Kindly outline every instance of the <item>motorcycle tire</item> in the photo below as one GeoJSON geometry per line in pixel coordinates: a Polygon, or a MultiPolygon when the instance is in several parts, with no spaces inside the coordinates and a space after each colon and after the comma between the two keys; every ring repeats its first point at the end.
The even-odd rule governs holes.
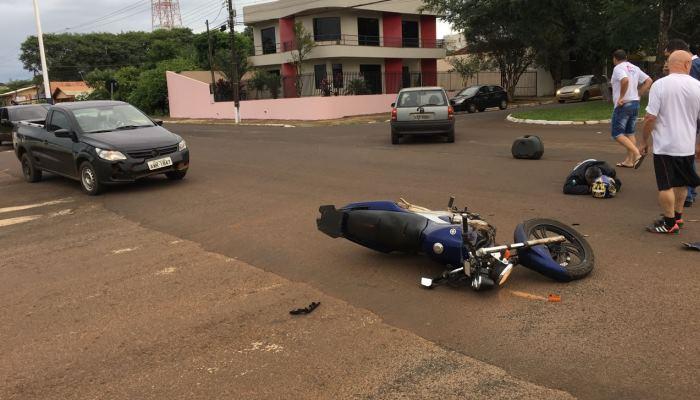
{"type": "Polygon", "coordinates": [[[549,236],[563,235],[567,240],[562,243],[554,243],[547,246],[553,259],[558,263],[568,272],[572,280],[582,279],[591,272],[594,266],[594,256],[592,248],[583,235],[567,225],[555,220],[538,218],[523,222],[523,226],[528,240],[539,239],[549,236]],[[576,261],[572,263],[571,256],[576,256],[576,261]]]}

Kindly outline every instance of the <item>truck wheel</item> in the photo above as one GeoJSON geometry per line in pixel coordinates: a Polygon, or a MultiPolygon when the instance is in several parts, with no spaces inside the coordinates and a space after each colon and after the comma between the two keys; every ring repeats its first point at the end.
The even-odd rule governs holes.
{"type": "Polygon", "coordinates": [[[467,108],[467,111],[470,113],[475,113],[477,110],[476,106],[473,104],[469,104],[467,108]]]}
{"type": "Polygon", "coordinates": [[[94,168],[90,162],[84,161],[80,166],[80,181],[83,191],[87,194],[92,196],[97,195],[101,192],[102,186],[99,181],[98,176],[94,168]]]}
{"type": "Polygon", "coordinates": [[[588,91],[584,92],[584,93],[582,97],[582,102],[585,102],[589,100],[590,96],[589,92],[588,91]]]}
{"type": "Polygon", "coordinates": [[[21,164],[23,175],[26,181],[31,183],[40,181],[42,177],[42,171],[35,166],[32,159],[28,153],[24,153],[21,158],[21,164]]]}
{"type": "Polygon", "coordinates": [[[499,109],[503,110],[507,109],[507,101],[508,100],[502,99],[499,105],[499,109]]]}
{"type": "Polygon", "coordinates": [[[185,177],[187,173],[187,169],[183,170],[171,171],[165,173],[167,179],[172,180],[181,180],[185,177]]]}

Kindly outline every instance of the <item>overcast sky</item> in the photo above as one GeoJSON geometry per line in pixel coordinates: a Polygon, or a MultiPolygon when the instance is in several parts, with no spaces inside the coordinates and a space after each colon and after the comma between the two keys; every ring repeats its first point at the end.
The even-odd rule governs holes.
{"type": "MultiPolygon", "coordinates": [[[[41,16],[42,26],[45,33],[72,32],[76,33],[95,32],[115,32],[139,30],[151,31],[151,21],[150,0],[38,0],[41,16]]],[[[33,11],[32,0],[0,0],[0,82],[6,82],[12,79],[32,78],[32,74],[24,70],[19,60],[20,46],[27,36],[37,34],[33,11]]],[[[223,0],[180,0],[181,13],[184,25],[198,32],[204,29],[204,20],[208,19],[216,24],[226,20],[226,11],[221,9],[223,0]]],[[[239,10],[237,15],[242,16],[241,7],[246,4],[263,2],[260,0],[238,0],[234,2],[239,10]]],[[[451,31],[447,24],[438,22],[438,38],[451,31]]]]}

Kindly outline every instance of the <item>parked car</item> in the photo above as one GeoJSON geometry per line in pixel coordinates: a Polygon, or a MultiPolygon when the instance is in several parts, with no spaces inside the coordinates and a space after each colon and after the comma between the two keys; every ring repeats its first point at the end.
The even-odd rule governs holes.
{"type": "Polygon", "coordinates": [[[441,87],[416,87],[402,89],[398,94],[396,102],[391,104],[391,136],[392,144],[399,144],[401,137],[407,135],[443,135],[448,142],[454,142],[455,135],[454,126],[454,111],[448,100],[446,93],[441,87]]]}
{"type": "Polygon", "coordinates": [[[189,151],[183,139],[162,127],[162,121],[155,121],[128,103],[113,101],[86,101],[88,102],[61,103],[50,108],[43,123],[20,122],[13,131],[16,157],[20,160],[24,177],[29,183],[41,180],[43,170],[80,181],[83,191],[90,195],[96,195],[108,184],[131,182],[151,175],[164,174],[171,180],[182,180],[188,171],[189,161],[189,151]]]}
{"type": "Polygon", "coordinates": [[[588,101],[590,98],[595,97],[602,96],[607,82],[607,77],[596,75],[584,75],[582,76],[578,76],[572,79],[572,83],[563,87],[556,91],[556,97],[559,103],[563,103],[567,100],[588,101]]]}
{"type": "Polygon", "coordinates": [[[502,110],[506,109],[508,105],[508,94],[502,87],[490,85],[476,85],[465,88],[452,98],[450,102],[457,111],[467,111],[472,114],[477,111],[482,112],[487,108],[492,107],[497,107],[502,110]]]}
{"type": "Polygon", "coordinates": [[[30,120],[44,120],[50,105],[46,104],[36,104],[32,105],[23,105],[0,107],[0,146],[3,141],[8,142],[12,142],[12,132],[14,127],[19,121],[30,120]]]}

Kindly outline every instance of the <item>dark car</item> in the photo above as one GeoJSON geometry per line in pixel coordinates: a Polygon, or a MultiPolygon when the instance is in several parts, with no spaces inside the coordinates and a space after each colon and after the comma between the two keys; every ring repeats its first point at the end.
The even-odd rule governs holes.
{"type": "Polygon", "coordinates": [[[46,104],[37,104],[33,105],[23,105],[0,107],[0,145],[4,142],[12,142],[12,131],[17,122],[29,120],[31,121],[44,120],[50,105],[46,104]]]}
{"type": "Polygon", "coordinates": [[[127,103],[114,101],[93,101],[89,102],[61,103],[50,108],[44,124],[20,122],[15,129],[15,152],[20,161],[25,179],[30,182],[40,181],[43,170],[80,181],[83,190],[90,195],[98,194],[105,184],[129,182],[152,175],[165,174],[170,180],[179,180],[185,177],[189,164],[189,152],[185,140],[160,126],[162,122],[153,120],[139,110],[127,103]]]}
{"type": "Polygon", "coordinates": [[[456,111],[467,111],[472,114],[477,111],[482,112],[487,108],[492,107],[497,107],[502,110],[506,109],[508,104],[508,96],[506,91],[500,86],[488,85],[476,85],[465,88],[454,96],[450,101],[456,111]]]}

